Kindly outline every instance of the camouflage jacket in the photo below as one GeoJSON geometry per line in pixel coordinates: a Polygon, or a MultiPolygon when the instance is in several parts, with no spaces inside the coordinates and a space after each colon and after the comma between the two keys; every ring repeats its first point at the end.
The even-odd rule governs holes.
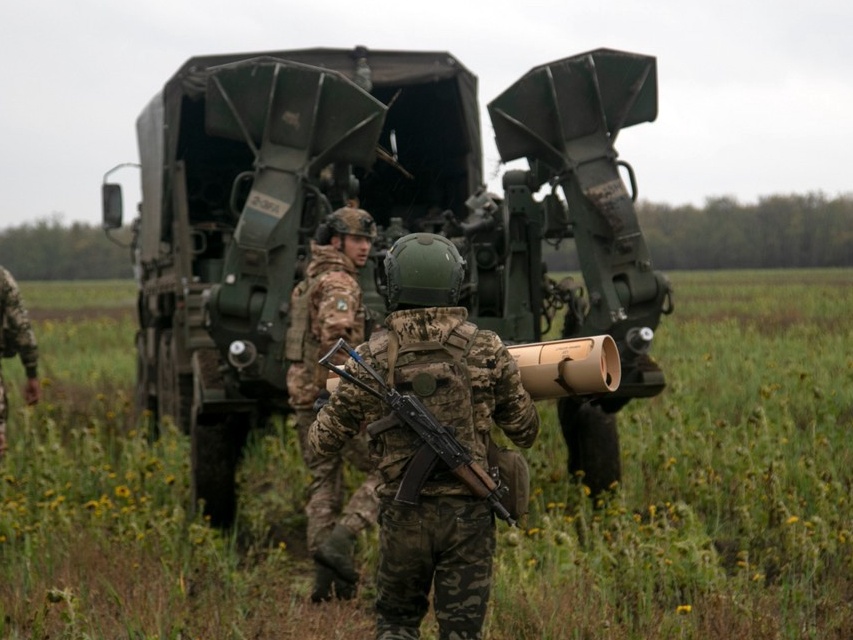
{"type": "Polygon", "coordinates": [[[17,283],[12,275],[4,268],[0,266],[0,320],[2,320],[2,333],[0,337],[2,349],[6,353],[17,352],[29,378],[37,378],[38,351],[36,339],[30,323],[27,311],[23,304],[17,283]]]}
{"type": "MultiPolygon", "coordinates": [[[[470,403],[468,434],[461,433],[465,426],[456,424],[456,437],[467,445],[475,461],[485,468],[489,435],[493,426],[500,428],[515,445],[526,448],[531,447],[539,432],[539,417],[534,403],[522,384],[516,362],[493,331],[481,330],[476,333],[464,361],[468,369],[470,384],[470,399],[465,399],[464,404],[470,403]]],[[[391,412],[387,405],[353,383],[342,380],[310,428],[309,443],[319,455],[333,455],[366,425],[374,422],[391,412]]],[[[386,331],[356,348],[359,355],[384,378],[388,378],[388,332],[396,334],[401,350],[408,344],[432,341],[444,343],[452,331],[467,320],[467,309],[460,307],[443,307],[392,312],[385,321],[386,331]]],[[[371,441],[371,452],[385,482],[379,489],[380,495],[394,495],[413,451],[411,438],[397,437],[371,441]]],[[[422,494],[440,495],[469,494],[468,489],[452,476],[445,474],[443,484],[426,483],[422,494]]],[[[370,386],[375,386],[375,382],[365,370],[350,359],[344,364],[347,371],[370,386]]],[[[445,410],[433,410],[436,418],[446,424],[455,422],[454,409],[448,406],[445,410]]]]}
{"type": "MultiPolygon", "coordinates": [[[[306,271],[306,279],[297,285],[291,295],[292,323],[287,335],[286,356],[292,363],[287,374],[287,385],[290,405],[295,408],[310,408],[324,386],[328,372],[317,361],[330,350],[338,339],[343,338],[350,344],[360,344],[365,338],[365,310],[355,265],[345,254],[330,245],[318,245],[312,242],[311,251],[312,257],[306,271]]],[[[341,354],[337,363],[343,363],[346,354],[341,354]]]]}

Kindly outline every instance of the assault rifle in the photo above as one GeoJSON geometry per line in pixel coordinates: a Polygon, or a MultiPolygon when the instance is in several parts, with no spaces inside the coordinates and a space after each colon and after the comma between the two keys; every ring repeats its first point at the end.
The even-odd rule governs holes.
{"type": "MultiPolygon", "coordinates": [[[[417,396],[402,393],[388,386],[381,376],[352,348],[341,338],[318,363],[384,402],[390,407],[397,419],[414,431],[421,439],[427,448],[422,447],[415,457],[428,454],[432,461],[422,466],[414,458],[409,469],[420,467],[420,482],[415,483],[418,489],[438,459],[442,460],[454,476],[464,483],[476,497],[487,500],[497,516],[513,526],[517,523],[500,501],[509,490],[500,480],[496,480],[474,460],[470,452],[455,437],[450,429],[439,422],[417,396]],[[381,391],[374,388],[331,362],[331,358],[342,349],[377,382],[381,391]]],[[[404,480],[394,499],[411,504],[417,504],[418,491],[404,490],[404,486],[411,486],[404,480]]]]}

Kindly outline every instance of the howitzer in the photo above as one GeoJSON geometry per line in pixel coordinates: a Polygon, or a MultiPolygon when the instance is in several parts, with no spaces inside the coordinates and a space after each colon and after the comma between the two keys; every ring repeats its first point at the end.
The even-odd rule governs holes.
{"type": "Polygon", "coordinates": [[[394,240],[414,230],[439,232],[455,243],[469,266],[459,299],[471,322],[518,346],[543,341],[565,309],[561,338],[612,335],[621,357],[620,389],[577,403],[576,359],[543,369],[547,397],[557,397],[571,459],[570,476],[583,469],[585,482],[606,488],[620,479],[617,427],[576,419],[576,407],[600,406],[613,413],[631,399],[654,396],[665,388],[665,376],[648,354],[661,315],[673,311],[669,280],[654,270],[633,205],[637,195],[634,171],[618,157],[614,144],[619,131],[657,116],[657,71],[654,57],[602,48],[536,67],[488,104],[501,160],[527,159],[528,168],[507,170],[497,194],[484,187],[477,77],[449,52],[319,48],[206,55],[187,59],[146,104],[137,121],[139,161],[119,164],[103,176],[103,225],[107,234],[122,227],[121,187],[106,180],[119,167],[140,167],[141,197],[129,247],[138,286],[135,406],[155,436],[165,415],[191,437],[191,505],[200,504],[215,526],[232,525],[237,507],[236,469],[250,429],[264,425],[271,414],[289,411],[285,380],[290,363],[283,345],[292,314],[288,300],[310,257],[310,240],[332,211],[355,199],[374,217],[380,232],[369,262],[359,271],[365,304],[379,319],[384,311],[382,259],[394,240]],[[576,248],[583,284],[550,276],[570,268],[563,242],[576,248]],[[571,395],[555,380],[566,373],[571,395]],[[620,184],[626,171],[631,189],[620,184]],[[538,196],[546,183],[551,193],[538,196]]]}
{"type": "MultiPolygon", "coordinates": [[[[343,339],[339,339],[330,351],[318,362],[342,378],[354,384],[387,404],[399,421],[411,429],[421,438],[423,445],[415,457],[426,456],[432,458],[431,462],[423,465],[413,463],[413,468],[423,469],[423,476],[428,476],[437,460],[444,462],[452,474],[467,486],[473,495],[487,501],[497,516],[515,527],[516,521],[500,501],[508,489],[497,481],[474,460],[470,452],[456,439],[451,430],[440,423],[415,395],[401,393],[388,386],[381,376],[353,349],[343,339]],[[374,388],[331,362],[331,358],[342,349],[378,383],[379,389],[374,388]]],[[[395,500],[411,504],[417,504],[417,494],[398,491],[395,500]]],[[[401,488],[408,484],[403,482],[401,488]]]]}

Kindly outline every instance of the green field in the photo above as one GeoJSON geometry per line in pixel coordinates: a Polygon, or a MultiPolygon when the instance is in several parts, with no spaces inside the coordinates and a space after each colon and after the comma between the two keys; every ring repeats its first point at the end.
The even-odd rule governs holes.
{"type": "MultiPolygon", "coordinates": [[[[853,637],[853,360],[853,271],[678,272],[669,274],[675,288],[675,312],[659,326],[652,352],[668,377],[668,388],[656,398],[631,402],[620,414],[623,483],[595,505],[566,470],[566,452],[552,402],[540,403],[544,432],[528,456],[532,470],[533,509],[523,530],[497,523],[499,544],[487,637],[494,640],[666,638],[847,639],[853,637]]],[[[134,426],[133,282],[24,283],[20,284],[33,318],[42,353],[43,403],[24,409],[18,391],[24,377],[19,363],[7,360],[2,368],[11,388],[10,448],[0,473],[0,639],[114,639],[371,638],[375,533],[363,537],[358,550],[364,577],[357,600],[319,606],[309,603],[310,567],[304,556],[302,502],[306,479],[292,429],[279,418],[251,439],[240,472],[240,512],[237,530],[224,535],[189,513],[189,442],[167,424],[153,444],[134,426]]],[[[434,625],[428,620],[423,637],[436,638],[434,625]]]]}

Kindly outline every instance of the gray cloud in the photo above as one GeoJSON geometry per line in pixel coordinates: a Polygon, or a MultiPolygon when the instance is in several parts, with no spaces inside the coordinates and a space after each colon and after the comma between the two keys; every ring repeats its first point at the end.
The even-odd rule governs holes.
{"type": "MultiPolygon", "coordinates": [[[[484,105],[533,66],[603,46],[657,56],[660,104],[658,121],[623,131],[617,143],[619,154],[637,170],[641,197],[657,202],[702,204],[707,196],[731,195],[745,203],[770,194],[817,191],[833,196],[852,191],[847,156],[853,140],[853,85],[848,67],[853,48],[846,31],[853,22],[853,5],[839,1],[800,3],[777,1],[695,3],[619,0],[585,5],[558,1],[519,4],[502,0],[471,2],[436,0],[424,5],[367,0],[355,4],[322,0],[301,4],[268,0],[244,0],[239,6],[223,0],[150,0],[144,3],[118,3],[107,0],[30,0],[26,3],[3,3],[0,14],[0,137],[0,170],[4,194],[0,228],[59,214],[65,222],[99,222],[99,186],[104,172],[119,163],[136,160],[134,120],[151,97],[186,59],[201,54],[326,46],[347,48],[360,44],[376,49],[448,50],[479,76],[487,177],[498,162],[484,105]]],[[[132,193],[137,177],[120,173],[132,193]]]]}

